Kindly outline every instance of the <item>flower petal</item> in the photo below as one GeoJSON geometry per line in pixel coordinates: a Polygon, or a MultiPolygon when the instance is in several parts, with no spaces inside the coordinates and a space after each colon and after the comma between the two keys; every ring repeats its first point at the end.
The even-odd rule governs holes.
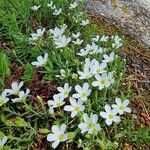
{"type": "Polygon", "coordinates": [[[49,142],[57,140],[57,136],[54,134],[48,134],[47,137],[47,141],[49,141],[49,142]]]}
{"type": "Polygon", "coordinates": [[[59,144],[61,142],[58,141],[56,141],[52,143],[52,147],[55,149],[59,144]]]}
{"type": "Polygon", "coordinates": [[[59,127],[57,125],[53,125],[52,128],[52,132],[54,133],[58,133],[59,131],[59,127]]]}

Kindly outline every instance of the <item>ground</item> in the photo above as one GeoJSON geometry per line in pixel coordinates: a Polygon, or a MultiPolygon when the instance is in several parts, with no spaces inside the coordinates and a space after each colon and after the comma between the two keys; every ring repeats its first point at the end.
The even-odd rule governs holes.
{"type": "MultiPolygon", "coordinates": [[[[132,107],[135,111],[135,113],[137,116],[137,120],[136,124],[139,129],[144,125],[150,127],[150,76],[150,50],[145,48],[139,43],[134,39],[125,33],[120,29],[111,24],[110,24],[108,20],[102,16],[96,13],[90,12],[89,14],[91,17],[92,21],[96,24],[97,30],[97,31],[101,33],[105,33],[111,35],[115,33],[116,32],[122,35],[125,35],[126,39],[126,42],[127,46],[124,52],[120,54],[122,58],[126,59],[126,76],[122,85],[123,86],[127,84],[131,83],[132,89],[134,93],[134,94],[131,101],[132,103],[132,107]]],[[[128,150],[133,149],[141,149],[141,147],[127,141],[128,142],[124,144],[124,148],[128,150]]],[[[145,149],[148,150],[150,146],[146,145],[145,149]]]]}

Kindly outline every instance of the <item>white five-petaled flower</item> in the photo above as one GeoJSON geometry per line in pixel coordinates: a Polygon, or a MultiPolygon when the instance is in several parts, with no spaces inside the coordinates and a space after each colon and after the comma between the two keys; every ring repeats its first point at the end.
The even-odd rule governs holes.
{"type": "Polygon", "coordinates": [[[89,19],[85,19],[87,20],[82,20],[80,24],[80,25],[85,26],[87,26],[89,23],[90,25],[90,23],[89,19]]]}
{"type": "Polygon", "coordinates": [[[52,10],[56,9],[56,7],[53,3],[53,1],[49,2],[51,3],[47,3],[47,6],[51,8],[52,10]]]}
{"type": "Polygon", "coordinates": [[[60,125],[62,126],[53,125],[51,130],[52,130],[53,133],[48,134],[47,137],[47,141],[52,142],[53,142],[52,145],[52,146],[54,149],[58,146],[60,142],[62,142],[66,141],[68,137],[67,133],[65,133],[66,131],[66,125],[64,124],[60,125]]]}
{"type": "Polygon", "coordinates": [[[107,36],[103,35],[100,39],[101,42],[107,42],[107,41],[109,38],[109,36],[107,36]]]}
{"type": "Polygon", "coordinates": [[[71,85],[70,87],[68,83],[66,83],[65,82],[64,87],[57,87],[57,89],[60,93],[59,94],[63,95],[64,98],[67,98],[68,97],[70,92],[72,88],[71,85]]]}
{"type": "Polygon", "coordinates": [[[71,41],[76,45],[81,45],[83,42],[84,41],[79,39],[79,38],[77,39],[75,40],[77,41],[71,41]]]}
{"type": "Polygon", "coordinates": [[[36,11],[42,6],[39,5],[37,6],[33,6],[30,8],[34,11],[36,11]]]}
{"type": "Polygon", "coordinates": [[[126,99],[122,102],[120,98],[116,98],[115,100],[116,104],[113,104],[112,107],[113,108],[121,115],[125,113],[123,112],[127,112],[130,113],[131,112],[131,108],[127,107],[129,103],[129,101],[130,100],[126,99]]]}
{"type": "Polygon", "coordinates": [[[9,95],[18,95],[20,90],[23,85],[23,82],[17,83],[18,82],[13,82],[11,85],[12,89],[5,89],[4,91],[9,95]]]}
{"type": "Polygon", "coordinates": [[[79,53],[77,53],[77,55],[81,56],[85,57],[84,56],[88,55],[89,51],[90,50],[85,49],[81,49],[79,53]]]}
{"type": "Polygon", "coordinates": [[[62,36],[57,39],[56,38],[54,42],[55,44],[57,49],[60,48],[62,48],[66,46],[70,43],[71,39],[69,36],[68,38],[64,35],[62,36]]]}
{"type": "Polygon", "coordinates": [[[106,104],[105,107],[105,111],[107,112],[102,112],[104,111],[100,112],[100,114],[105,120],[106,118],[106,123],[108,126],[112,124],[113,122],[118,123],[121,121],[120,117],[115,115],[118,113],[115,109],[111,109],[110,105],[106,104]]]}
{"type": "Polygon", "coordinates": [[[100,64],[97,60],[93,66],[92,65],[92,70],[93,74],[97,75],[95,74],[99,75],[97,74],[101,74],[108,71],[105,70],[106,66],[107,68],[107,63],[102,63],[100,64]]]}
{"type": "Polygon", "coordinates": [[[76,39],[78,39],[80,37],[81,33],[79,32],[75,34],[73,33],[72,32],[72,37],[76,39]]]}
{"type": "Polygon", "coordinates": [[[35,45],[37,43],[35,43],[38,39],[42,37],[45,31],[45,28],[39,28],[39,30],[38,28],[36,32],[38,33],[33,33],[31,34],[31,38],[29,38],[29,42],[30,44],[35,45]]]}
{"type": "Polygon", "coordinates": [[[105,54],[103,55],[104,59],[103,62],[108,63],[114,61],[115,57],[115,53],[113,52],[111,52],[110,55],[105,54]]]}
{"type": "Polygon", "coordinates": [[[93,38],[92,39],[93,42],[98,42],[100,38],[100,37],[101,36],[97,35],[93,38]]]}
{"type": "Polygon", "coordinates": [[[41,67],[45,65],[46,65],[46,64],[48,60],[48,53],[45,53],[43,58],[41,55],[37,57],[37,61],[32,62],[32,65],[37,67],[41,67]]]}
{"type": "Polygon", "coordinates": [[[60,7],[59,9],[55,9],[53,13],[53,15],[57,16],[61,14],[62,13],[62,9],[60,7]]]}
{"type": "Polygon", "coordinates": [[[1,139],[0,140],[0,148],[4,149],[3,148],[4,145],[7,141],[8,137],[6,136],[5,136],[1,139]]]}
{"type": "Polygon", "coordinates": [[[89,50],[89,53],[92,54],[102,53],[103,49],[97,45],[93,42],[92,41],[92,45],[88,44],[87,43],[86,49],[89,50]]]}
{"type": "Polygon", "coordinates": [[[89,88],[89,84],[88,83],[84,83],[82,88],[80,85],[76,85],[75,87],[75,91],[76,89],[77,93],[72,95],[74,96],[72,97],[79,99],[83,101],[86,101],[88,97],[89,97],[91,93],[91,89],[89,88]]]}
{"type": "Polygon", "coordinates": [[[60,70],[60,75],[56,75],[55,77],[57,77],[61,79],[66,78],[68,73],[71,71],[69,70],[66,71],[63,69],[60,70]]]}
{"type": "Polygon", "coordinates": [[[28,95],[30,92],[29,88],[28,90],[27,88],[26,92],[22,91],[20,91],[18,96],[20,97],[12,99],[11,99],[14,103],[17,102],[22,102],[26,101],[26,99],[28,95]]]}
{"type": "Polygon", "coordinates": [[[56,37],[56,39],[61,36],[62,36],[62,35],[65,31],[65,30],[67,27],[65,24],[59,28],[57,27],[53,28],[55,29],[50,29],[49,31],[52,35],[53,33],[53,38],[55,39],[56,37]]]}
{"type": "Polygon", "coordinates": [[[64,100],[64,96],[60,94],[54,94],[53,96],[53,100],[49,100],[48,103],[49,107],[51,107],[56,108],[61,106],[65,104],[64,100]]]}
{"type": "Polygon", "coordinates": [[[94,68],[93,67],[97,62],[97,60],[96,59],[92,59],[92,61],[90,58],[86,58],[85,61],[85,62],[84,66],[90,69],[94,68]]]}
{"type": "Polygon", "coordinates": [[[106,87],[108,88],[110,85],[111,84],[109,80],[108,81],[108,77],[107,73],[102,73],[102,75],[95,75],[95,77],[97,81],[93,81],[92,84],[94,87],[97,87],[98,85],[99,89],[100,90],[101,90],[106,87]]]}
{"type": "Polygon", "coordinates": [[[39,28],[38,30],[37,28],[37,33],[36,33],[38,37],[42,37],[45,31],[45,28],[39,28]]]}
{"type": "Polygon", "coordinates": [[[71,105],[66,105],[64,108],[65,111],[70,111],[71,113],[71,117],[74,118],[79,112],[84,111],[85,107],[83,104],[83,101],[79,99],[77,102],[74,98],[70,98],[70,101],[71,105]]]}
{"type": "Polygon", "coordinates": [[[96,132],[100,131],[101,129],[100,125],[97,123],[98,119],[98,116],[95,114],[93,114],[91,113],[89,118],[88,114],[84,113],[83,116],[83,118],[84,122],[79,124],[78,126],[80,129],[82,134],[86,132],[88,132],[90,134],[94,134],[96,132]]]}
{"type": "Polygon", "coordinates": [[[77,7],[79,5],[77,4],[79,3],[75,2],[71,4],[70,3],[69,9],[71,10],[77,7]]]}
{"type": "Polygon", "coordinates": [[[115,81],[113,74],[113,72],[109,72],[108,75],[108,79],[111,84],[113,84],[115,81]]]}
{"type": "Polygon", "coordinates": [[[79,79],[88,79],[92,77],[93,75],[91,71],[88,67],[85,66],[83,72],[82,71],[78,71],[79,76],[80,74],[79,79]]]}
{"type": "Polygon", "coordinates": [[[9,98],[6,97],[7,95],[6,91],[4,90],[0,96],[0,106],[1,106],[9,101],[9,98]]]}
{"type": "Polygon", "coordinates": [[[49,114],[53,115],[54,113],[54,108],[51,106],[49,106],[49,111],[48,109],[49,114]]]}
{"type": "MultiPolygon", "coordinates": [[[[122,46],[123,44],[122,45],[122,40],[117,34],[114,38],[114,43],[112,45],[113,48],[118,48],[122,46]]],[[[112,38],[113,38],[113,37],[112,36],[112,38]]]]}

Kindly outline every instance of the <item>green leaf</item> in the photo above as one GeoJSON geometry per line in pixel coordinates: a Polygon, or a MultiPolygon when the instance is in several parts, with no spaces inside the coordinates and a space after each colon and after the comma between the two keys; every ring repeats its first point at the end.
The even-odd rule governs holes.
{"type": "Polygon", "coordinates": [[[28,125],[26,121],[25,123],[25,120],[19,117],[16,117],[16,118],[15,122],[16,126],[21,127],[26,127],[28,125]]]}
{"type": "Polygon", "coordinates": [[[50,131],[49,130],[44,128],[40,128],[39,131],[40,134],[48,134],[50,131]]]}
{"type": "Polygon", "coordinates": [[[6,54],[5,54],[2,52],[0,52],[0,77],[2,80],[5,75],[10,75],[9,62],[7,57],[6,54]]]}

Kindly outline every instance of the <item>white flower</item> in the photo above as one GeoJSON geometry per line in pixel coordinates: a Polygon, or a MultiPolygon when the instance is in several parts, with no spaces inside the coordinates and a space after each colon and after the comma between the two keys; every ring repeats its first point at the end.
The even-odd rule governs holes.
{"type": "Polygon", "coordinates": [[[97,81],[92,82],[92,85],[95,87],[97,87],[98,85],[99,89],[100,90],[101,90],[106,87],[108,88],[110,85],[110,81],[108,79],[107,73],[102,73],[102,75],[95,75],[95,77],[97,81]]]}
{"type": "Polygon", "coordinates": [[[11,99],[14,103],[17,102],[22,102],[26,101],[26,99],[28,95],[30,92],[29,88],[28,90],[27,88],[26,92],[22,91],[20,91],[18,96],[20,97],[18,98],[11,99]]]}
{"type": "Polygon", "coordinates": [[[63,142],[67,140],[68,136],[65,132],[66,132],[66,125],[64,124],[60,125],[62,126],[53,125],[51,130],[52,130],[53,133],[47,135],[47,141],[52,142],[53,142],[52,145],[52,146],[54,149],[58,146],[60,142],[63,142]]]}
{"type": "Polygon", "coordinates": [[[54,108],[50,106],[49,107],[49,111],[48,109],[49,113],[49,114],[53,115],[54,113],[54,108]]]}
{"type": "Polygon", "coordinates": [[[123,44],[122,45],[122,40],[117,34],[114,39],[114,43],[112,45],[113,48],[118,48],[122,46],[123,44]]]}
{"type": "Polygon", "coordinates": [[[42,6],[39,5],[37,6],[33,6],[30,8],[34,11],[36,11],[42,6]]]}
{"type": "Polygon", "coordinates": [[[93,42],[98,42],[100,38],[100,37],[101,36],[97,35],[93,38],[92,39],[93,42]]]}
{"type": "Polygon", "coordinates": [[[85,66],[84,69],[83,73],[82,71],[78,71],[79,76],[80,74],[79,79],[88,79],[92,77],[93,75],[91,71],[88,67],[85,66]]]}
{"type": "Polygon", "coordinates": [[[86,132],[88,132],[90,134],[94,134],[96,132],[101,130],[101,128],[99,124],[97,123],[98,119],[98,116],[96,114],[92,114],[91,112],[90,117],[85,113],[83,115],[84,122],[79,124],[78,126],[80,129],[82,134],[86,132]]]}
{"type": "Polygon", "coordinates": [[[64,24],[64,25],[60,27],[62,28],[55,27],[54,29],[50,29],[49,31],[52,35],[53,33],[53,38],[57,38],[56,39],[61,36],[62,36],[62,34],[66,31],[64,30],[68,27],[64,24]]]}
{"type": "Polygon", "coordinates": [[[71,117],[74,118],[79,112],[84,111],[85,108],[83,104],[83,101],[79,100],[77,102],[74,98],[70,98],[70,101],[71,105],[66,105],[64,108],[65,111],[70,111],[71,113],[71,117]]]}
{"type": "Polygon", "coordinates": [[[45,28],[39,28],[38,30],[37,28],[37,33],[38,37],[42,37],[45,31],[45,28]]]}
{"type": "Polygon", "coordinates": [[[36,45],[36,42],[38,39],[39,38],[37,34],[33,33],[32,35],[31,33],[31,38],[29,38],[29,44],[36,45]]]}
{"type": "Polygon", "coordinates": [[[92,54],[102,53],[103,49],[97,45],[93,42],[92,41],[92,45],[88,44],[87,43],[86,49],[89,50],[89,53],[92,54]]]}
{"type": "Polygon", "coordinates": [[[105,107],[105,111],[107,112],[102,112],[104,111],[100,112],[100,114],[101,116],[106,119],[106,123],[108,126],[112,124],[113,122],[117,123],[121,121],[120,117],[115,115],[117,114],[117,111],[113,109],[111,109],[110,105],[106,104],[105,107]]]}
{"type": "Polygon", "coordinates": [[[55,44],[57,49],[60,48],[64,47],[68,45],[70,43],[71,39],[70,37],[68,38],[64,35],[62,36],[57,39],[56,38],[54,42],[55,44]]]}
{"type": "Polygon", "coordinates": [[[65,73],[67,72],[63,69],[60,70],[60,75],[59,75],[54,76],[57,77],[61,79],[65,78],[67,73],[65,73]]]}
{"type": "Polygon", "coordinates": [[[1,106],[9,101],[9,98],[6,97],[7,95],[6,91],[4,90],[0,96],[0,106],[1,106]]]}
{"type": "Polygon", "coordinates": [[[0,150],[2,147],[2,150],[4,145],[7,141],[8,138],[9,137],[5,136],[1,139],[0,140],[0,150]]]}
{"type": "Polygon", "coordinates": [[[81,56],[85,57],[84,56],[88,55],[89,51],[90,50],[85,49],[81,49],[79,53],[77,53],[77,55],[81,56]]]}
{"type": "Polygon", "coordinates": [[[89,19],[85,20],[82,20],[80,24],[80,25],[85,26],[87,26],[89,23],[90,25],[90,23],[89,19]]]}
{"type": "Polygon", "coordinates": [[[53,15],[57,16],[62,13],[62,9],[60,7],[59,9],[55,9],[53,13],[53,15]]]}
{"type": "Polygon", "coordinates": [[[80,36],[81,35],[79,31],[77,34],[72,33],[72,37],[76,39],[78,39],[80,36]]]}
{"type": "Polygon", "coordinates": [[[18,82],[13,82],[11,85],[12,89],[7,89],[3,90],[7,93],[5,94],[14,95],[18,95],[20,90],[23,85],[23,82],[17,83],[18,82]]]}
{"type": "Polygon", "coordinates": [[[48,60],[48,53],[45,53],[43,58],[41,55],[37,57],[37,61],[35,61],[31,63],[32,65],[37,67],[41,67],[45,65],[46,65],[46,64],[48,60]]]}
{"type": "Polygon", "coordinates": [[[49,107],[51,107],[56,108],[61,106],[65,104],[63,95],[59,94],[54,94],[53,96],[53,100],[49,100],[48,103],[49,107]]]}
{"type": "Polygon", "coordinates": [[[84,41],[79,39],[79,38],[77,39],[75,40],[77,41],[71,41],[76,45],[81,45],[83,42],[84,41]]]}
{"type": "Polygon", "coordinates": [[[97,63],[97,60],[95,59],[90,60],[90,58],[86,58],[85,61],[85,62],[84,66],[90,69],[92,69],[95,64],[97,63]]]}
{"type": "Polygon", "coordinates": [[[88,97],[89,97],[91,93],[91,89],[89,89],[89,84],[88,83],[84,83],[82,88],[80,85],[76,85],[75,88],[75,89],[77,93],[72,95],[74,96],[72,97],[79,99],[83,101],[86,101],[88,97]]]}
{"type": "Polygon", "coordinates": [[[107,63],[101,63],[100,65],[98,61],[96,61],[94,65],[92,67],[92,73],[96,75],[96,74],[99,75],[97,74],[101,74],[108,71],[105,70],[106,66],[107,68],[107,63]]]}
{"type": "Polygon", "coordinates": [[[56,9],[56,7],[53,3],[53,1],[49,2],[51,3],[47,3],[47,6],[51,8],[52,10],[56,9]]]}
{"type": "Polygon", "coordinates": [[[62,94],[64,98],[67,98],[68,97],[70,92],[72,88],[71,86],[68,85],[70,84],[66,83],[65,82],[64,87],[57,87],[57,89],[60,93],[58,94],[62,94]]]}
{"type": "Polygon", "coordinates": [[[74,4],[70,4],[69,9],[71,10],[77,7],[78,5],[78,3],[76,2],[72,3],[74,4]]]}
{"type": "Polygon", "coordinates": [[[129,103],[129,100],[128,99],[126,99],[122,102],[120,98],[116,98],[115,101],[117,103],[112,105],[112,108],[114,108],[120,115],[124,114],[124,112],[128,112],[129,113],[131,112],[131,108],[127,107],[129,103]],[[116,105],[117,104],[117,105],[116,105]]]}
{"type": "Polygon", "coordinates": [[[38,33],[33,33],[31,34],[31,38],[29,38],[29,43],[35,45],[37,43],[35,43],[38,39],[42,37],[45,31],[45,28],[39,28],[39,30],[38,28],[36,32],[38,33]]]}
{"type": "Polygon", "coordinates": [[[103,55],[104,59],[103,62],[109,63],[110,62],[114,61],[115,57],[115,53],[113,52],[111,52],[110,55],[105,54],[103,55]]]}
{"type": "Polygon", "coordinates": [[[108,40],[109,36],[107,36],[103,35],[100,40],[102,42],[106,42],[108,40]]]}
{"type": "Polygon", "coordinates": [[[108,75],[108,79],[112,85],[115,81],[114,78],[114,77],[112,72],[109,72],[108,75]]]}

